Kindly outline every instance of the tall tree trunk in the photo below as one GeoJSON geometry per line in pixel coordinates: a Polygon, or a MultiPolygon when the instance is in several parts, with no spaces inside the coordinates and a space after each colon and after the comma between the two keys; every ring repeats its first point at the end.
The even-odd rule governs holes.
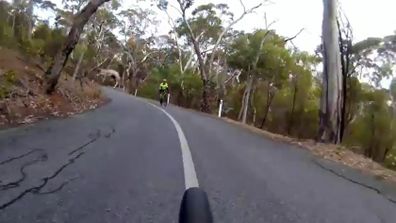
{"type": "Polygon", "coordinates": [[[27,8],[28,24],[28,34],[27,32],[28,40],[30,40],[31,39],[33,27],[34,22],[33,19],[34,4],[34,0],[29,0],[28,6],[27,8]]]}
{"type": "Polygon", "coordinates": [[[396,98],[392,100],[395,100],[392,104],[392,111],[393,111],[392,115],[393,119],[396,119],[396,102],[396,98]]]}
{"type": "Polygon", "coordinates": [[[203,86],[202,94],[201,109],[202,112],[210,113],[211,111],[209,103],[209,97],[210,91],[209,80],[202,80],[203,86]]]}
{"type": "Polygon", "coordinates": [[[371,124],[371,137],[368,150],[365,155],[370,158],[373,158],[373,153],[375,146],[375,128],[376,130],[375,123],[375,117],[374,113],[372,114],[371,115],[371,120],[370,118],[371,124]]]}
{"type": "Polygon", "coordinates": [[[256,123],[257,110],[256,107],[254,103],[254,97],[256,89],[253,85],[252,92],[250,98],[251,100],[250,101],[253,112],[253,114],[252,121],[254,127],[256,123]]]}
{"type": "Polygon", "coordinates": [[[271,85],[269,81],[268,83],[267,98],[267,102],[266,104],[264,117],[260,126],[261,130],[264,127],[269,113],[270,108],[272,104],[272,101],[275,95],[274,93],[271,93],[271,85]]]}
{"type": "Polygon", "coordinates": [[[321,101],[320,114],[319,141],[328,142],[337,144],[340,143],[341,135],[340,128],[342,116],[341,112],[342,104],[342,78],[341,61],[339,43],[339,34],[337,31],[337,0],[323,0],[324,6],[323,29],[323,35],[322,33],[324,51],[323,52],[323,59],[324,68],[323,73],[322,94],[321,101]]]}
{"type": "Polygon", "coordinates": [[[339,37],[339,44],[341,56],[342,79],[342,106],[341,113],[340,136],[340,142],[342,142],[344,134],[345,131],[348,124],[349,115],[348,115],[346,106],[347,108],[348,93],[347,84],[349,77],[349,73],[350,63],[352,52],[352,38],[350,34],[347,30],[344,37],[342,34],[342,30],[341,25],[338,19],[337,20],[337,25],[339,37]]]}
{"type": "Polygon", "coordinates": [[[267,118],[269,113],[270,105],[267,105],[266,107],[264,116],[260,126],[261,129],[264,128],[267,118]]]}
{"type": "Polygon", "coordinates": [[[247,118],[248,110],[250,99],[250,97],[253,85],[253,76],[249,74],[248,81],[246,88],[246,96],[244,106],[243,108],[242,121],[243,124],[246,124],[247,118]]]}
{"type": "Polygon", "coordinates": [[[74,19],[73,24],[71,28],[68,36],[61,50],[56,54],[55,58],[46,73],[46,77],[45,90],[47,94],[52,93],[55,89],[62,71],[67,62],[68,58],[70,54],[73,50],[78,42],[81,34],[85,25],[89,19],[97,10],[103,3],[110,1],[111,0],[91,0],[76,16],[74,19]]]}
{"type": "Polygon", "coordinates": [[[73,73],[73,80],[76,80],[79,70],[85,54],[85,50],[80,56],[77,64],[75,69],[73,73]]]}
{"type": "Polygon", "coordinates": [[[340,132],[340,143],[342,142],[344,134],[347,124],[347,114],[346,110],[347,104],[347,77],[343,72],[342,77],[342,100],[341,113],[340,132]]]}
{"type": "Polygon", "coordinates": [[[132,72],[129,73],[127,81],[127,93],[132,94],[133,94],[135,89],[134,78],[136,74],[135,75],[135,70],[133,69],[132,68],[132,72]]]}
{"type": "Polygon", "coordinates": [[[218,98],[219,100],[223,99],[226,94],[226,89],[225,85],[224,74],[219,72],[220,71],[216,71],[217,79],[217,86],[218,90],[217,95],[218,93],[218,98]]]}
{"type": "Polygon", "coordinates": [[[129,86],[128,85],[129,81],[128,81],[130,77],[130,71],[132,67],[132,62],[130,61],[128,61],[128,65],[123,74],[122,81],[123,88],[124,92],[128,93],[129,86]]]}
{"type": "Polygon", "coordinates": [[[195,53],[196,53],[198,59],[200,75],[202,80],[203,85],[202,96],[201,107],[201,111],[204,112],[210,113],[209,98],[210,89],[209,82],[205,67],[205,63],[203,58],[201,52],[198,41],[194,38],[191,38],[193,43],[195,53]]]}
{"type": "Polygon", "coordinates": [[[241,121],[242,119],[243,111],[245,106],[247,93],[247,87],[246,87],[242,96],[242,98],[240,110],[238,114],[238,120],[241,121]]]}
{"type": "Polygon", "coordinates": [[[14,15],[16,14],[12,15],[12,33],[15,37],[15,29],[16,19],[16,15],[14,15]]]}
{"type": "Polygon", "coordinates": [[[294,119],[295,105],[297,96],[298,88],[297,83],[295,83],[293,94],[292,108],[291,109],[290,117],[287,130],[287,134],[290,135],[294,124],[294,119]]]}
{"type": "Polygon", "coordinates": [[[180,0],[176,0],[179,4],[182,15],[182,17],[183,21],[187,27],[189,37],[193,45],[193,48],[196,55],[198,59],[199,69],[200,74],[202,83],[203,84],[202,89],[201,111],[205,112],[210,113],[209,98],[210,88],[209,84],[210,84],[208,76],[205,67],[205,61],[204,61],[200,47],[199,40],[200,36],[196,36],[193,31],[186,17],[186,11],[188,7],[184,5],[184,1],[180,0]]]}

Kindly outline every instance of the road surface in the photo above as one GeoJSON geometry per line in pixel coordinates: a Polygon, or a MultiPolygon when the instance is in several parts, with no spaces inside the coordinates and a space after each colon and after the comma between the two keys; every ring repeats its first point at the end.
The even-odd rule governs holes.
{"type": "Polygon", "coordinates": [[[147,102],[110,89],[105,89],[106,94],[112,99],[110,103],[94,111],[65,119],[47,120],[32,125],[0,131],[0,222],[67,222],[74,223],[177,222],[179,206],[186,184],[197,184],[208,192],[215,222],[240,223],[272,222],[277,223],[343,222],[370,223],[396,223],[396,203],[391,189],[383,193],[381,184],[346,168],[318,160],[305,151],[286,144],[275,142],[213,117],[170,106],[166,110],[174,121],[165,113],[147,102]],[[180,137],[184,137],[186,141],[181,151],[180,137]],[[353,180],[343,175],[348,173],[353,180]]]}

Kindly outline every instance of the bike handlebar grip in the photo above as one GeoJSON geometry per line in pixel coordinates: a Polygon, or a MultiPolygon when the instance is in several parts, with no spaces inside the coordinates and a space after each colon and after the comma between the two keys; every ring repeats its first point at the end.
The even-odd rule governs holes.
{"type": "Polygon", "coordinates": [[[213,219],[208,199],[206,192],[198,188],[190,188],[184,192],[179,215],[179,223],[213,223],[213,219]]]}

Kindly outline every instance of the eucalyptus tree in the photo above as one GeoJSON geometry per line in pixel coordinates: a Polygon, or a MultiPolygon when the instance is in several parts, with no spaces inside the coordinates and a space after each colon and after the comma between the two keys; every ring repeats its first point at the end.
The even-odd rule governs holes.
{"type": "Polygon", "coordinates": [[[72,52],[79,40],[80,36],[83,31],[85,25],[89,20],[92,15],[97,11],[99,7],[110,0],[92,0],[74,17],[73,24],[70,30],[63,47],[59,50],[52,63],[48,69],[46,73],[45,92],[49,94],[53,92],[58,82],[58,80],[65,65],[71,52],[72,52]]]}
{"type": "Polygon", "coordinates": [[[235,19],[233,14],[229,12],[227,4],[211,4],[213,3],[198,6],[192,10],[191,15],[187,13],[193,6],[193,0],[176,0],[177,6],[173,5],[167,1],[160,1],[159,7],[165,11],[170,7],[172,7],[180,13],[180,17],[177,21],[178,35],[186,37],[188,44],[192,46],[197,61],[203,88],[202,92],[201,111],[210,112],[210,104],[209,100],[211,87],[210,86],[210,76],[213,70],[213,63],[218,52],[218,48],[226,33],[247,14],[251,13],[264,4],[261,3],[251,8],[247,9],[242,1],[240,1],[241,5],[244,10],[242,14],[235,19]],[[224,23],[227,19],[230,23],[224,23]]]}
{"type": "Polygon", "coordinates": [[[320,141],[328,142],[338,144],[341,140],[341,127],[342,113],[341,111],[342,107],[342,72],[341,57],[339,45],[339,34],[337,24],[337,0],[323,0],[324,9],[323,18],[323,31],[322,35],[323,43],[323,63],[324,67],[323,72],[322,89],[322,93],[320,111],[320,118],[319,133],[318,137],[320,141]]]}

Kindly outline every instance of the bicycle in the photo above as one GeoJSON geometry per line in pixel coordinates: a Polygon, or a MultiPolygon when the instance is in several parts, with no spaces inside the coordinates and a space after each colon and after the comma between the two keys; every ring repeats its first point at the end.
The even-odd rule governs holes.
{"type": "Polygon", "coordinates": [[[161,107],[166,107],[168,102],[167,103],[168,92],[166,91],[161,91],[160,94],[159,100],[161,107]]]}

